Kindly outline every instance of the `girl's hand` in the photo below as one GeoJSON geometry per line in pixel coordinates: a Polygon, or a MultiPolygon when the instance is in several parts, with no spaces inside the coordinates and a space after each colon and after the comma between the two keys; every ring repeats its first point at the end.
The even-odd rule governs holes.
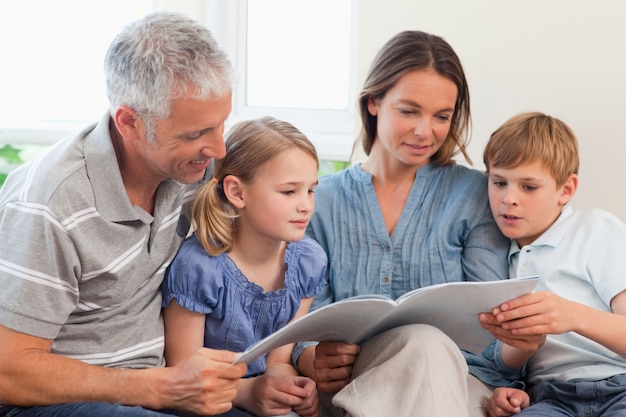
{"type": "MultiPolygon", "coordinates": [[[[304,382],[299,380],[302,377],[290,376],[284,378],[266,374],[255,377],[241,380],[240,388],[237,393],[238,400],[235,405],[259,416],[274,416],[287,414],[292,411],[293,407],[298,407],[308,400],[311,394],[311,388],[304,382]]],[[[311,408],[310,404],[303,408],[311,408]]]]}
{"type": "Polygon", "coordinates": [[[308,392],[307,397],[301,398],[302,402],[299,404],[292,407],[293,411],[297,413],[301,417],[319,417],[319,403],[318,394],[315,381],[307,377],[295,376],[296,377],[291,377],[294,384],[302,388],[308,392]]]}

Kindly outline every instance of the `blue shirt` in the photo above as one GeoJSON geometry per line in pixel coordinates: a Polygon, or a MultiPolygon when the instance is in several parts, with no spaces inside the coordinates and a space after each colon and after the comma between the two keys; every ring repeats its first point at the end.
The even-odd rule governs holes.
{"type": "MultiPolygon", "coordinates": [[[[322,177],[316,190],[315,212],[306,233],[319,242],[328,255],[329,263],[325,278],[328,284],[315,298],[312,309],[356,295],[379,294],[395,299],[406,292],[416,288],[447,282],[507,279],[507,254],[509,242],[500,232],[492,217],[488,202],[486,175],[459,165],[438,166],[430,164],[419,169],[402,213],[392,234],[387,231],[372,181],[372,176],[357,165],[333,175],[322,177]]],[[[299,344],[294,352],[295,362],[301,351],[310,344],[299,344]]]]}
{"type": "MultiPolygon", "coordinates": [[[[241,352],[254,343],[285,326],[294,316],[300,305],[301,299],[314,296],[321,288],[326,267],[326,254],[315,241],[305,236],[301,241],[288,243],[285,253],[286,270],[283,288],[275,291],[264,292],[261,287],[247,279],[227,254],[212,256],[205,251],[194,234],[184,241],[179,251],[168,270],[163,286],[163,307],[167,306],[173,299],[181,306],[191,311],[206,314],[204,347],[241,352]]],[[[265,356],[249,364],[247,376],[265,372],[265,356]]]]}

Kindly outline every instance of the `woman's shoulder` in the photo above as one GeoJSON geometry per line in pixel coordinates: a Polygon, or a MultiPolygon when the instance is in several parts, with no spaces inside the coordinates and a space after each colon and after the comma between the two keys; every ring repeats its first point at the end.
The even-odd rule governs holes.
{"type": "Polygon", "coordinates": [[[460,193],[469,195],[473,193],[484,195],[487,191],[487,178],[486,174],[476,169],[462,165],[456,164],[452,164],[436,168],[437,175],[440,177],[438,182],[441,187],[445,187],[450,193],[460,193]]]}

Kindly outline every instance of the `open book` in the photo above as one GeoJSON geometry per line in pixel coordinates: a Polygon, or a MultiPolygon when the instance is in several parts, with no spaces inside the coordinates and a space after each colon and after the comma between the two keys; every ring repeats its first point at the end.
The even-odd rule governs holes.
{"type": "Polygon", "coordinates": [[[460,348],[479,354],[493,338],[490,332],[482,328],[478,319],[478,313],[491,311],[493,307],[518,296],[531,292],[540,278],[535,276],[531,277],[485,282],[459,282],[439,284],[420,288],[406,293],[394,301],[382,295],[368,295],[351,297],[325,306],[309,313],[248,348],[236,361],[248,363],[282,345],[302,341],[342,341],[350,343],[359,343],[383,331],[406,324],[423,323],[438,327],[454,340],[460,348]]]}

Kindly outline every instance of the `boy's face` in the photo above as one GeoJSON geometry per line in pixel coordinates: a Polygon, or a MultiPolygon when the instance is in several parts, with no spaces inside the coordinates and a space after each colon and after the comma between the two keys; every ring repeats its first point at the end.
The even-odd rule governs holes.
{"type": "Polygon", "coordinates": [[[555,179],[542,163],[537,161],[512,168],[503,168],[489,167],[489,183],[488,188],[490,205],[493,216],[502,233],[509,238],[515,239],[520,247],[531,243],[546,231],[560,215],[562,207],[573,197],[577,186],[577,174],[571,174],[563,185],[558,188],[555,179]]]}

